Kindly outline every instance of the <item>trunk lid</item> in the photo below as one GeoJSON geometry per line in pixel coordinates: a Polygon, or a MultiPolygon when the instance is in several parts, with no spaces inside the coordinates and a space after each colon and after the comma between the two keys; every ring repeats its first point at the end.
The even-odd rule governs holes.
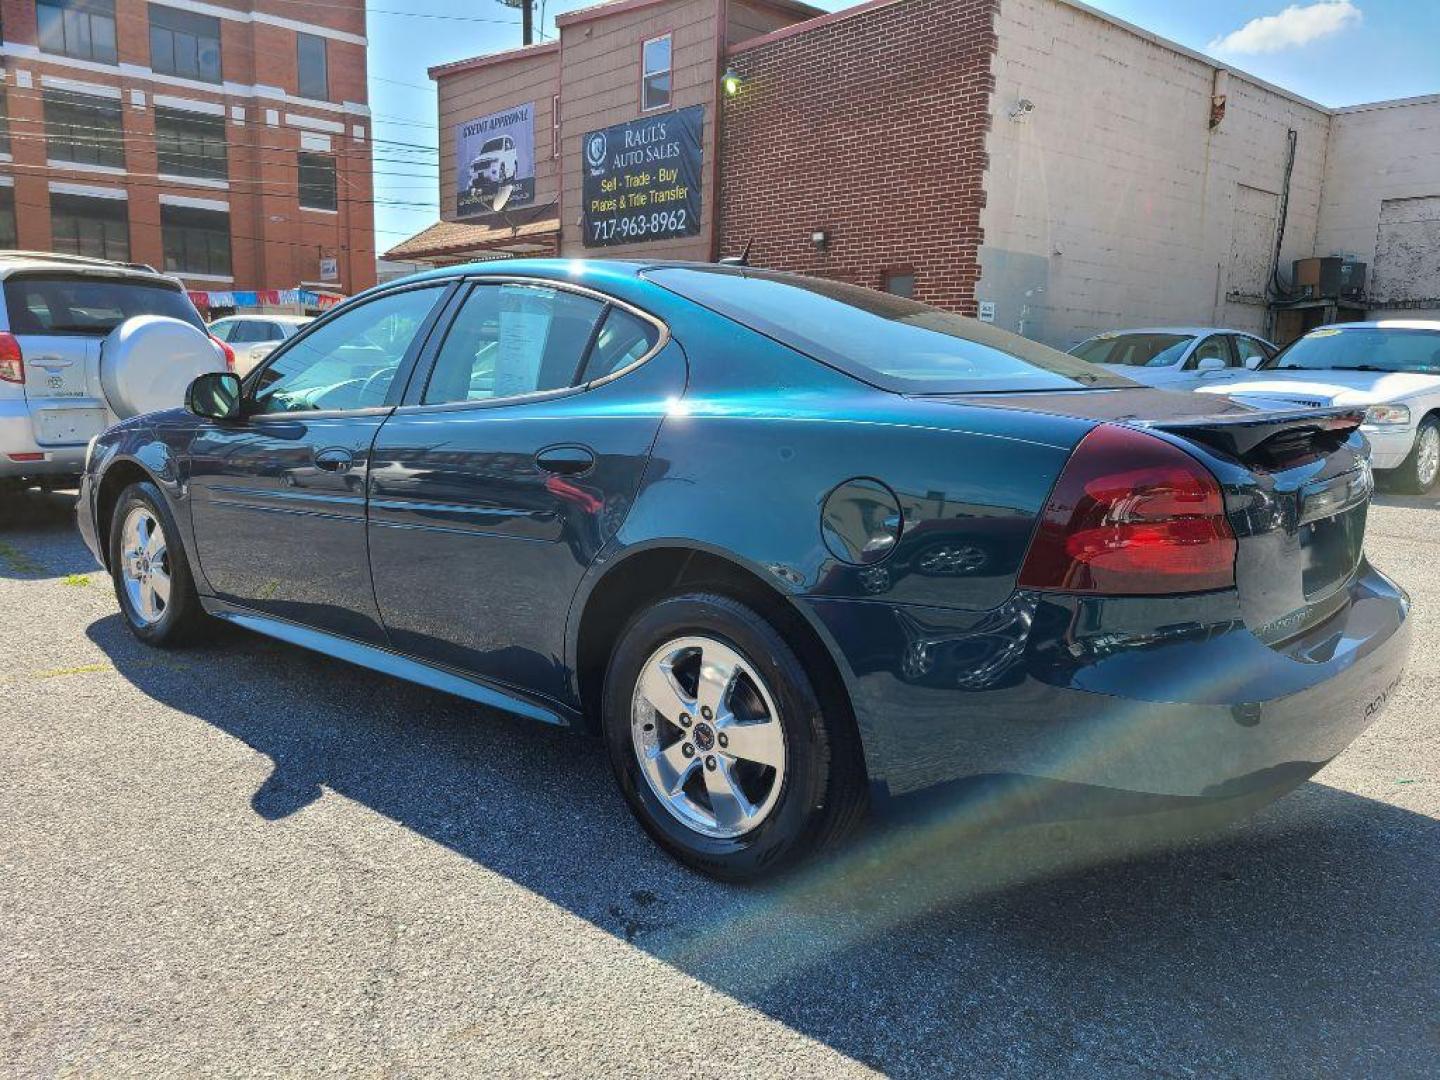
{"type": "Polygon", "coordinates": [[[99,339],[72,335],[25,335],[17,335],[24,359],[26,378],[24,386],[36,444],[47,447],[83,444],[113,421],[99,386],[99,339]]]}
{"type": "Polygon", "coordinates": [[[1374,486],[1366,444],[1358,431],[1364,408],[1260,409],[1222,397],[1130,388],[1056,393],[967,395],[959,401],[1124,424],[1152,431],[1177,443],[1208,467],[1223,486],[1227,515],[1237,539],[1236,587],[1244,622],[1261,639],[1274,645],[1296,636],[1338,611],[1347,602],[1347,586],[1361,565],[1366,518],[1374,486]]]}

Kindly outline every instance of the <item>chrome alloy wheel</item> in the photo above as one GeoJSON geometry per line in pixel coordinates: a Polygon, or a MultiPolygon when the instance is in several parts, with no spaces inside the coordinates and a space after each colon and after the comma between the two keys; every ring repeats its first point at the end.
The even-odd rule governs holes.
{"type": "Polygon", "coordinates": [[[786,763],[785,739],[775,698],[753,666],[735,648],[707,636],[688,636],[669,641],[651,655],[643,665],[632,700],[632,742],[642,772],[653,793],[678,821],[706,837],[729,839],[757,828],[774,808],[784,784],[786,763]]]}
{"type": "Polygon", "coordinates": [[[170,562],[163,528],[152,510],[144,506],[135,506],[127,514],[122,525],[121,544],[121,574],[132,611],[145,626],[153,625],[161,619],[170,602],[171,590],[170,562]]]}
{"type": "Polygon", "coordinates": [[[1440,427],[1430,425],[1422,427],[1419,436],[1419,444],[1417,449],[1416,476],[1421,486],[1428,489],[1435,481],[1440,471],[1440,427]]]}

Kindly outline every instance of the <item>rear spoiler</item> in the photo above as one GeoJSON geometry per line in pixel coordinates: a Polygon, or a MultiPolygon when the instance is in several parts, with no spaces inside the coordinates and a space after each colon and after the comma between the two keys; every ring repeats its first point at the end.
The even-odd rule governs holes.
{"type": "Polygon", "coordinates": [[[1279,460],[1295,456],[1317,443],[1342,444],[1363,422],[1365,415],[1364,407],[1332,407],[1323,409],[1304,408],[1258,412],[1252,415],[1199,417],[1151,422],[1142,425],[1182,436],[1242,460],[1258,456],[1279,460]]]}

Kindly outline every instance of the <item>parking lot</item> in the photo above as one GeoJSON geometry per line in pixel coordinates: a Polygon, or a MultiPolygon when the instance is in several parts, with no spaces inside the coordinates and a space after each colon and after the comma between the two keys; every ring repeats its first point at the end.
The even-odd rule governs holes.
{"type": "Polygon", "coordinates": [[[0,1067],[7,1075],[191,1075],[201,1072],[524,1075],[893,1075],[1078,1073],[1196,1075],[1434,1074],[1440,1023],[1440,508],[1388,497],[1371,512],[1370,557],[1413,592],[1417,630],[1411,669],[1384,718],[1312,782],[1252,819],[1201,840],[1100,862],[1101,839],[1053,825],[999,838],[975,835],[953,817],[884,826],[829,862],[763,888],[723,887],[680,870],[645,839],[614,790],[600,746],[237,631],[198,649],[164,654],[141,647],[124,629],[109,585],[74,533],[67,497],[34,493],[0,503],[0,821],[0,1067]]]}

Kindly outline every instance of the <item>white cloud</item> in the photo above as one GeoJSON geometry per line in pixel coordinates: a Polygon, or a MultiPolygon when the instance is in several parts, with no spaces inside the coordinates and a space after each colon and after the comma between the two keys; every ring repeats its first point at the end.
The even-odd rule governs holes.
{"type": "Polygon", "coordinates": [[[1210,42],[1208,48],[1211,52],[1239,54],[1269,53],[1303,45],[1357,26],[1362,18],[1362,11],[1349,0],[1322,0],[1308,5],[1292,5],[1277,14],[1252,19],[1243,26],[1210,42]]]}

